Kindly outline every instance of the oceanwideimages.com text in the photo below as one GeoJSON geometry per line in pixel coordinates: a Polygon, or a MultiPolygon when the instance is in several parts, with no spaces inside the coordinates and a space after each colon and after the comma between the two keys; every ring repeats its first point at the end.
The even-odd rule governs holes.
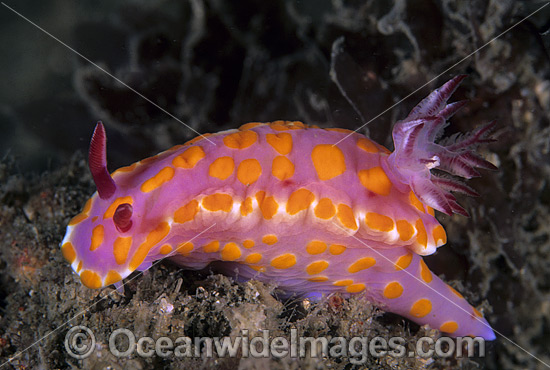
{"type": "MultiPolygon", "coordinates": [[[[341,337],[312,337],[300,336],[297,329],[291,329],[290,337],[280,336],[271,337],[269,329],[262,331],[260,335],[251,336],[248,330],[242,330],[240,335],[232,337],[193,337],[181,336],[172,338],[165,336],[154,339],[146,336],[138,337],[128,329],[121,328],[113,331],[108,338],[108,348],[113,355],[120,358],[133,356],[148,357],[194,357],[198,358],[213,357],[223,358],[227,357],[280,358],[289,356],[293,358],[316,357],[346,358],[353,364],[364,364],[370,356],[376,358],[387,356],[398,358],[419,356],[423,358],[444,357],[483,357],[485,353],[485,340],[480,337],[461,337],[455,338],[443,337],[436,339],[429,337],[421,337],[414,343],[408,343],[403,337],[365,337],[361,336],[349,338],[341,337]]],[[[68,331],[65,337],[65,348],[71,357],[81,359],[89,357],[96,348],[96,340],[92,330],[84,326],[75,326],[68,331]]]]}

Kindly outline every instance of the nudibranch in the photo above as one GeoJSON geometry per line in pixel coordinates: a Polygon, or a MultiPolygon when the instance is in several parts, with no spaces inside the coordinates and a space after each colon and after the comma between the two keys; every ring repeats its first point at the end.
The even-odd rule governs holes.
{"type": "Polygon", "coordinates": [[[136,270],[144,271],[159,259],[168,258],[187,268],[202,269],[212,262],[243,278],[277,283],[280,288],[312,297],[338,292],[346,295],[362,293],[380,307],[453,336],[480,336],[491,341],[496,336],[480,312],[469,304],[464,297],[430,271],[421,256],[432,254],[446,242],[446,233],[434,216],[434,209],[449,215],[467,215],[450,191],[474,195],[475,191],[457,179],[479,176],[476,168],[495,169],[493,165],[473,152],[478,144],[489,142],[493,122],[483,125],[469,134],[437,142],[448,120],[465,102],[446,103],[464,77],[458,75],[419,103],[405,119],[396,123],[393,130],[394,152],[357,133],[341,129],[325,129],[296,122],[247,123],[237,129],[202,136],[109,174],[106,162],[106,134],[101,122],[97,124],[90,145],[89,166],[98,190],[85,204],[81,213],[70,221],[60,249],[87,288],[98,288],[118,283],[136,270]],[[442,176],[442,171],[453,176],[442,176]]]}

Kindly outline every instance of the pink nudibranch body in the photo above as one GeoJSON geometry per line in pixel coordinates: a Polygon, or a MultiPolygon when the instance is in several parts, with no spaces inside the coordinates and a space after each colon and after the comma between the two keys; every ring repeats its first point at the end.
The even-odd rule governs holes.
{"type": "Polygon", "coordinates": [[[119,282],[135,270],[144,271],[155,261],[167,257],[188,268],[200,269],[217,260],[229,272],[237,271],[241,277],[276,283],[288,292],[303,293],[311,297],[337,292],[345,294],[363,293],[382,308],[455,336],[471,335],[493,340],[495,336],[487,321],[457,292],[430,271],[420,256],[432,254],[447,241],[445,231],[434,216],[434,209],[449,214],[467,214],[449,191],[459,191],[473,196],[474,191],[454,178],[436,176],[429,171],[435,168],[466,179],[478,175],[475,168],[494,168],[472,151],[478,143],[489,142],[490,123],[465,136],[443,145],[434,143],[449,119],[464,103],[446,103],[464,76],[458,76],[424,99],[404,120],[397,123],[393,131],[395,149],[393,153],[362,135],[343,129],[323,129],[298,122],[247,123],[238,129],[198,138],[109,174],[106,165],[106,135],[101,123],[96,127],[90,149],[90,168],[99,191],[88,200],[82,212],[70,221],[62,246],[63,254],[86,287],[98,288],[119,282]]]}

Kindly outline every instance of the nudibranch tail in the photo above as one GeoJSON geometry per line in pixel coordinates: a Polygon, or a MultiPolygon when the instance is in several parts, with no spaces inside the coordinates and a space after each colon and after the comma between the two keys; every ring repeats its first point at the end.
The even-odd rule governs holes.
{"type": "Polygon", "coordinates": [[[402,315],[414,321],[421,322],[448,334],[455,336],[480,336],[488,340],[495,340],[495,335],[491,327],[481,313],[475,308],[471,306],[461,294],[430,271],[420,256],[414,255],[411,263],[407,269],[394,273],[387,274],[387,279],[380,278],[379,286],[371,285],[372,291],[383,292],[375,300],[380,302],[381,307],[390,307],[392,312],[402,315]]]}
{"type": "Polygon", "coordinates": [[[448,100],[460,83],[467,76],[463,75],[454,78],[432,93],[418,104],[404,120],[397,122],[393,130],[393,136],[395,149],[388,159],[389,171],[395,184],[401,184],[410,187],[418,198],[424,203],[433,208],[450,215],[456,213],[467,216],[469,215],[458,203],[450,191],[460,192],[467,195],[476,196],[476,192],[455,178],[445,177],[431,173],[430,169],[437,169],[459,177],[468,179],[479,175],[475,168],[490,169],[496,169],[496,167],[473,152],[479,144],[493,141],[489,135],[496,122],[489,122],[469,134],[459,137],[455,135],[436,144],[444,129],[448,125],[447,120],[464,105],[465,101],[446,104],[448,100]]]}
{"type": "Polygon", "coordinates": [[[116,186],[107,169],[106,150],[106,135],[104,127],[101,121],[99,121],[96,126],[91,140],[89,152],[89,167],[94,181],[96,185],[99,196],[102,199],[108,199],[116,192],[116,186]]]}

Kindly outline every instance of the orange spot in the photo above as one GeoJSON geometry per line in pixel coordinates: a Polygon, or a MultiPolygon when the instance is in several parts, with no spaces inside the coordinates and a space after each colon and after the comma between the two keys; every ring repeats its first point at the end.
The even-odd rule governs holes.
{"type": "Polygon", "coordinates": [[[330,199],[328,198],[322,198],[316,206],[314,210],[315,216],[322,219],[331,219],[336,213],[336,209],[334,205],[330,199]]]}
{"type": "Polygon", "coordinates": [[[173,152],[185,147],[185,145],[179,144],[174,146],[169,149],[168,148],[168,152],[173,152]]]}
{"type": "Polygon", "coordinates": [[[91,209],[92,205],[92,198],[89,198],[86,202],[82,210],[82,214],[83,213],[87,214],[91,209]]]}
{"type": "Polygon", "coordinates": [[[299,121],[286,121],[285,123],[290,126],[291,126],[291,129],[303,129],[307,127],[305,124],[299,121]]]}
{"type": "Polygon", "coordinates": [[[358,293],[362,291],[366,288],[365,284],[359,283],[355,283],[357,284],[352,284],[348,286],[347,285],[346,291],[350,293],[358,293]]]}
{"type": "Polygon", "coordinates": [[[323,253],[327,248],[327,244],[321,241],[316,240],[310,241],[306,247],[306,251],[310,254],[315,255],[323,253]]]}
{"type": "Polygon", "coordinates": [[[257,263],[262,259],[262,255],[258,253],[252,253],[245,258],[245,262],[249,264],[253,264],[257,263]]]}
{"type": "Polygon", "coordinates": [[[286,269],[291,267],[295,265],[296,263],[296,257],[294,254],[288,253],[279,256],[271,260],[270,264],[275,268],[280,269],[286,269]]]}
{"type": "Polygon", "coordinates": [[[329,246],[329,253],[333,255],[339,255],[343,253],[346,249],[345,245],[333,244],[329,246]]]}
{"type": "Polygon", "coordinates": [[[80,213],[74,217],[69,221],[68,226],[73,226],[79,223],[88,218],[88,215],[85,213],[80,213]]]}
{"type": "Polygon", "coordinates": [[[431,215],[431,216],[435,216],[435,213],[433,208],[429,206],[426,206],[426,209],[427,213],[431,215]]]}
{"type": "Polygon", "coordinates": [[[362,185],[367,189],[375,193],[380,195],[385,196],[389,195],[391,190],[392,184],[383,169],[379,166],[368,169],[359,171],[358,173],[358,177],[362,185]]]}
{"type": "Polygon", "coordinates": [[[215,240],[203,246],[203,251],[206,253],[213,253],[219,251],[220,246],[220,242],[217,240],[215,240]]]}
{"type": "Polygon", "coordinates": [[[209,176],[217,178],[221,180],[227,179],[233,172],[235,167],[233,158],[226,156],[225,157],[221,157],[212,162],[209,168],[209,176]]]}
{"type": "Polygon", "coordinates": [[[290,128],[286,126],[279,123],[271,123],[270,126],[271,129],[278,131],[286,131],[290,130],[290,128]]]}
{"type": "Polygon", "coordinates": [[[172,250],[172,246],[168,244],[163,244],[159,250],[159,253],[164,255],[169,254],[172,250]]]}
{"type": "Polygon", "coordinates": [[[252,212],[253,210],[252,203],[252,199],[251,197],[247,197],[241,204],[240,211],[242,217],[246,216],[252,212]]]}
{"type": "Polygon", "coordinates": [[[130,248],[132,244],[132,237],[131,236],[127,237],[119,237],[114,241],[113,246],[113,252],[115,260],[117,264],[122,265],[126,262],[130,248]]]}
{"type": "Polygon", "coordinates": [[[475,308],[473,308],[473,310],[474,314],[478,317],[483,317],[483,316],[480,311],[475,308]]]}
{"type": "Polygon", "coordinates": [[[381,145],[377,144],[378,147],[380,151],[386,154],[391,154],[391,151],[385,147],[381,145]]]}
{"type": "Polygon", "coordinates": [[[324,282],[328,280],[328,277],[324,276],[317,276],[315,277],[309,278],[306,280],[313,282],[324,282]]]}
{"type": "Polygon", "coordinates": [[[394,226],[394,222],[390,217],[386,216],[376,213],[372,212],[368,212],[365,217],[365,222],[367,226],[371,229],[383,232],[388,232],[392,230],[394,226]]]}
{"type": "Polygon", "coordinates": [[[265,138],[267,143],[273,147],[278,153],[282,155],[286,155],[290,153],[292,149],[293,144],[292,137],[289,133],[280,133],[278,134],[266,134],[265,138]]]}
{"type": "Polygon", "coordinates": [[[134,163],[128,166],[122,167],[113,172],[113,176],[118,173],[124,173],[131,172],[136,168],[137,164],[138,163],[134,163]]]}
{"type": "Polygon", "coordinates": [[[359,138],[357,142],[357,146],[361,149],[369,153],[377,153],[380,151],[379,150],[376,144],[371,140],[367,138],[359,138]]]}
{"type": "Polygon", "coordinates": [[[334,282],[333,285],[336,286],[347,286],[353,284],[353,280],[349,279],[342,279],[344,280],[339,280],[334,282]]]}
{"type": "Polygon", "coordinates": [[[446,243],[447,239],[446,234],[444,228],[440,225],[439,225],[434,228],[432,232],[433,238],[437,246],[440,246],[446,243]],[[441,241],[441,243],[438,242],[441,241]]]}
{"type": "Polygon", "coordinates": [[[384,289],[383,294],[386,298],[390,299],[394,299],[399,297],[402,295],[403,291],[403,286],[398,282],[394,281],[387,284],[384,289]]]}
{"type": "Polygon", "coordinates": [[[202,204],[203,208],[212,212],[220,211],[227,212],[231,210],[233,203],[233,199],[229,194],[219,193],[215,193],[210,195],[206,196],[202,199],[202,204]]]}
{"type": "Polygon", "coordinates": [[[168,234],[170,230],[170,225],[166,222],[161,222],[157,227],[150,232],[146,238],[146,240],[147,241],[143,242],[152,247],[153,246],[162,240],[168,234]]]}
{"type": "Polygon", "coordinates": [[[423,223],[421,219],[420,218],[416,221],[415,225],[417,230],[417,235],[416,239],[418,243],[426,248],[427,246],[427,234],[423,223]]]}
{"type": "Polygon", "coordinates": [[[346,171],[345,157],[341,149],[330,144],[319,144],[313,148],[311,155],[312,161],[317,173],[319,179],[324,181],[329,180],[342,174],[346,171]]]}
{"type": "Polygon", "coordinates": [[[151,248],[154,246],[167,236],[170,230],[170,225],[166,222],[162,222],[147,235],[146,239],[139,247],[134,254],[132,258],[128,267],[132,272],[139,267],[144,260],[151,248]]]}
{"type": "Polygon", "coordinates": [[[96,221],[98,218],[98,216],[94,216],[92,219],[92,223],[96,222],[96,221]]]}
{"type": "Polygon", "coordinates": [[[363,257],[358,260],[354,263],[348,267],[348,272],[352,273],[356,273],[363,270],[367,269],[375,265],[376,263],[375,259],[371,257],[363,257]]]}
{"type": "Polygon", "coordinates": [[[256,271],[261,272],[265,272],[265,267],[261,266],[248,266],[251,268],[256,271]]]}
{"type": "Polygon", "coordinates": [[[80,272],[83,266],[83,262],[81,260],[78,264],[76,271],[77,273],[80,272]]]}
{"type": "Polygon", "coordinates": [[[75,261],[76,257],[76,253],[74,247],[71,242],[67,242],[62,245],[61,249],[63,257],[71,264],[75,261]]]}
{"type": "Polygon", "coordinates": [[[248,249],[253,248],[255,244],[253,240],[244,240],[242,244],[244,245],[242,246],[248,249]]]}
{"type": "Polygon", "coordinates": [[[184,142],[184,146],[188,146],[200,141],[207,137],[211,136],[213,134],[209,133],[205,133],[190,140],[185,143],[184,142]]]}
{"type": "Polygon", "coordinates": [[[99,275],[97,273],[90,270],[84,270],[80,275],[80,277],[82,284],[91,289],[97,289],[101,287],[102,287],[101,279],[99,275]]]}
{"type": "Polygon", "coordinates": [[[411,204],[411,205],[418,209],[420,212],[424,212],[424,207],[422,202],[415,196],[414,192],[410,191],[409,196],[409,200],[411,204]]]}
{"type": "Polygon", "coordinates": [[[199,146],[194,146],[187,149],[181,154],[177,156],[172,160],[172,164],[176,167],[186,169],[190,169],[194,168],[199,161],[205,157],[204,150],[199,146]]]}
{"type": "Polygon", "coordinates": [[[304,188],[300,188],[292,193],[289,197],[287,202],[286,211],[289,215],[294,215],[303,210],[307,209],[311,204],[314,201],[315,197],[312,192],[304,188]]]}
{"type": "Polygon", "coordinates": [[[421,272],[420,270],[421,277],[424,282],[429,283],[432,281],[433,277],[431,272],[423,260],[422,259],[420,260],[421,272]]]}
{"type": "Polygon", "coordinates": [[[418,300],[412,305],[410,312],[411,315],[417,318],[419,318],[424,317],[430,313],[432,309],[432,305],[430,301],[427,299],[423,298],[418,300]]]}
{"type": "Polygon", "coordinates": [[[144,182],[141,186],[141,191],[146,193],[152,191],[156,189],[173,178],[175,172],[174,168],[170,167],[166,167],[161,169],[157,174],[148,180],[144,182]]]}
{"type": "Polygon", "coordinates": [[[143,165],[146,165],[154,162],[158,160],[158,158],[159,154],[155,155],[154,156],[142,159],[139,163],[143,165]]]}
{"type": "Polygon", "coordinates": [[[464,298],[462,294],[457,291],[457,290],[452,287],[448,285],[448,287],[451,291],[454,294],[461,299],[463,299],[464,298]]]}
{"type": "Polygon", "coordinates": [[[345,133],[356,133],[353,131],[348,129],[338,128],[327,128],[324,130],[329,131],[345,133]]]}
{"type": "Polygon", "coordinates": [[[413,227],[408,221],[404,220],[397,220],[396,223],[397,230],[402,241],[406,241],[410,239],[413,235],[414,233],[414,229],[413,227]]]}
{"type": "Polygon", "coordinates": [[[193,243],[189,242],[184,242],[180,244],[179,244],[177,248],[176,247],[176,252],[185,256],[186,255],[191,252],[194,248],[194,247],[193,243]]]}
{"type": "Polygon", "coordinates": [[[104,229],[103,225],[97,225],[97,226],[93,228],[92,233],[91,240],[90,251],[94,251],[95,250],[103,243],[104,237],[104,229]]]}
{"type": "Polygon", "coordinates": [[[184,223],[193,220],[198,211],[198,201],[196,200],[191,200],[190,202],[176,210],[174,214],[174,222],[179,223],[184,223]]]}
{"type": "Polygon", "coordinates": [[[293,122],[289,121],[273,121],[269,126],[272,130],[279,131],[297,130],[305,128],[305,126],[302,122],[296,121],[293,122]]]}
{"type": "Polygon", "coordinates": [[[257,159],[247,159],[242,161],[239,165],[237,172],[237,177],[241,183],[245,185],[249,185],[257,181],[261,174],[262,170],[260,163],[257,159]]]}
{"type": "Polygon", "coordinates": [[[354,230],[357,230],[358,227],[356,221],[353,211],[348,205],[343,204],[339,204],[338,206],[338,210],[337,217],[340,221],[344,227],[354,230]]]}
{"type": "Polygon", "coordinates": [[[122,279],[121,275],[117,272],[113,270],[110,270],[107,274],[107,275],[104,282],[104,286],[107,286],[118,282],[122,280],[122,279]]]}
{"type": "Polygon", "coordinates": [[[458,324],[454,321],[447,321],[440,326],[440,331],[452,334],[453,333],[458,329],[458,324]]]}
{"type": "Polygon", "coordinates": [[[239,127],[239,130],[244,131],[260,126],[265,125],[264,123],[258,122],[252,122],[244,124],[239,127]]]}
{"type": "Polygon", "coordinates": [[[103,216],[103,219],[112,218],[116,210],[119,205],[124,203],[133,204],[133,198],[130,196],[126,196],[124,197],[120,197],[114,200],[109,207],[108,207],[103,216]]]}
{"type": "Polygon", "coordinates": [[[256,132],[248,130],[250,131],[246,131],[236,132],[228,135],[223,138],[224,143],[228,148],[235,149],[244,149],[249,147],[257,141],[258,136],[256,132]]]}
{"type": "Polygon", "coordinates": [[[278,239],[276,235],[271,234],[267,234],[269,235],[265,235],[262,239],[262,242],[269,245],[273,245],[273,244],[277,243],[278,239]]]}
{"type": "Polygon", "coordinates": [[[312,275],[320,273],[326,269],[327,267],[328,269],[329,263],[326,261],[317,261],[310,264],[306,267],[306,272],[310,275],[312,275]]]}
{"type": "Polygon", "coordinates": [[[278,209],[278,205],[273,196],[266,197],[265,191],[258,191],[255,196],[264,219],[270,219],[276,214],[278,209]]]}
{"type": "Polygon", "coordinates": [[[278,156],[273,159],[272,166],[272,175],[278,179],[282,181],[286,180],[290,178],[294,175],[295,167],[293,163],[286,157],[282,156],[278,156]]]}
{"type": "Polygon", "coordinates": [[[412,253],[408,253],[404,255],[400,257],[399,257],[395,264],[395,269],[398,270],[403,270],[407,268],[410,264],[412,260],[413,256],[412,253]]]}

